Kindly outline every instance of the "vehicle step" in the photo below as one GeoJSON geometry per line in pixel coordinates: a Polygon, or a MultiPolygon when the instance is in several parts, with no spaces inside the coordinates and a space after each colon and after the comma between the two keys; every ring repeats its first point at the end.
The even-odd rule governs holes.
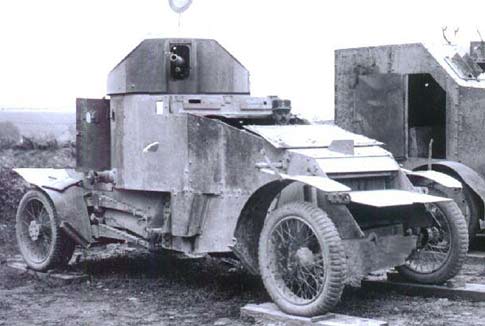
{"type": "Polygon", "coordinates": [[[387,326],[388,322],[364,318],[332,313],[328,313],[321,316],[311,317],[313,318],[290,315],[283,312],[273,303],[264,303],[262,304],[248,304],[241,308],[241,316],[247,318],[249,317],[254,319],[259,322],[264,322],[283,323],[291,325],[308,325],[331,326],[355,326],[359,325],[374,326],[387,326]]]}
{"type": "Polygon", "coordinates": [[[466,261],[469,263],[481,263],[485,264],[485,252],[483,251],[469,251],[467,255],[467,257],[466,261]]]}
{"type": "Polygon", "coordinates": [[[7,266],[11,268],[15,269],[19,271],[25,272],[41,280],[53,285],[64,285],[76,283],[81,283],[88,280],[88,275],[80,273],[68,271],[55,271],[41,272],[35,271],[29,268],[26,263],[22,260],[17,258],[7,259],[7,266]]]}
{"type": "Polygon", "coordinates": [[[395,291],[401,294],[411,296],[434,297],[457,299],[461,299],[473,301],[485,301],[485,284],[466,283],[460,278],[453,279],[449,281],[444,285],[432,285],[413,283],[400,280],[399,277],[394,278],[388,276],[388,280],[375,280],[367,279],[362,281],[362,288],[375,291],[395,291]]]}

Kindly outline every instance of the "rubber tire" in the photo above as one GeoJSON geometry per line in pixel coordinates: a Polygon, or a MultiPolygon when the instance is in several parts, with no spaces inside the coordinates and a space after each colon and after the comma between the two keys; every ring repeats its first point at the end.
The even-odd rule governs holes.
{"type": "Polygon", "coordinates": [[[60,219],[52,202],[42,191],[36,190],[31,190],[25,194],[21,200],[17,210],[16,221],[16,234],[18,247],[25,261],[30,268],[39,271],[45,271],[66,266],[72,257],[75,247],[74,243],[60,228],[60,219]],[[31,200],[38,200],[43,204],[49,215],[49,218],[55,222],[51,224],[52,238],[53,244],[45,260],[41,262],[36,262],[31,259],[29,255],[28,249],[26,249],[20,235],[21,214],[31,200]]]}
{"type": "Polygon", "coordinates": [[[461,210],[455,202],[442,202],[436,204],[445,215],[451,228],[451,253],[443,265],[437,270],[431,273],[419,273],[410,269],[405,265],[396,267],[397,271],[404,277],[414,282],[426,284],[441,284],[455,276],[459,273],[466,258],[469,243],[467,223],[461,210]]]}
{"type": "MultiPolygon", "coordinates": [[[[480,200],[474,192],[463,180],[458,174],[452,173],[442,172],[458,180],[462,183],[463,189],[462,187],[463,199],[465,202],[469,209],[470,215],[469,217],[465,216],[466,221],[468,226],[469,241],[470,243],[476,238],[476,234],[480,231],[480,211],[479,204],[480,200]]],[[[439,196],[448,197],[447,195],[440,191],[436,189],[430,188],[430,193],[439,196]]],[[[465,213],[462,209],[463,214],[465,215],[465,213]]]]}
{"type": "Polygon", "coordinates": [[[259,246],[259,264],[262,280],[267,291],[275,303],[279,306],[281,310],[289,314],[304,316],[313,316],[323,314],[333,309],[340,299],[345,284],[346,274],[346,262],[345,253],[340,236],[334,224],[324,211],[308,203],[302,202],[292,202],[278,208],[270,213],[267,217],[260,235],[259,246]],[[270,270],[269,264],[268,249],[267,245],[271,238],[271,230],[278,222],[288,216],[297,216],[305,220],[313,229],[319,239],[323,249],[326,271],[326,278],[322,293],[313,301],[305,305],[298,305],[287,300],[279,291],[270,270]]]}
{"type": "MultiPolygon", "coordinates": [[[[459,199],[455,198],[455,201],[459,200],[461,202],[458,206],[463,214],[465,218],[467,224],[469,237],[469,246],[470,248],[475,241],[476,244],[476,235],[480,230],[480,221],[479,223],[480,215],[479,199],[477,196],[469,186],[465,184],[459,176],[455,174],[448,174],[452,177],[461,181],[463,186],[462,191],[463,197],[459,199]],[[467,205],[469,212],[469,216],[465,215],[465,213],[463,205],[467,205]]],[[[449,198],[452,197],[440,190],[432,187],[429,188],[429,193],[436,196],[445,197],[449,198]]]]}
{"type": "Polygon", "coordinates": [[[465,219],[467,220],[468,228],[469,240],[470,242],[476,238],[476,234],[480,231],[480,225],[479,221],[480,217],[480,212],[478,200],[477,196],[473,192],[470,187],[463,183],[463,193],[465,202],[469,209],[470,213],[470,217],[465,219]]]}

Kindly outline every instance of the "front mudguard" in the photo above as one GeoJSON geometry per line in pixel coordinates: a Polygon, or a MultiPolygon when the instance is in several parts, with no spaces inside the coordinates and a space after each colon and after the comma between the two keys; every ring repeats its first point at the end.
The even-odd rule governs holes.
{"type": "Polygon", "coordinates": [[[462,183],[458,180],[444,173],[432,170],[425,170],[413,171],[405,170],[405,172],[408,177],[414,185],[421,184],[437,184],[445,188],[452,190],[462,190],[462,183]]]}
{"type": "MultiPolygon", "coordinates": [[[[432,162],[432,169],[452,176],[458,179],[471,190],[475,204],[478,206],[479,212],[479,218],[483,220],[485,213],[485,178],[480,174],[476,171],[469,167],[461,163],[453,161],[441,161],[437,162],[432,162]]],[[[422,170],[426,168],[426,166],[419,166],[414,168],[414,170],[422,170]]]]}

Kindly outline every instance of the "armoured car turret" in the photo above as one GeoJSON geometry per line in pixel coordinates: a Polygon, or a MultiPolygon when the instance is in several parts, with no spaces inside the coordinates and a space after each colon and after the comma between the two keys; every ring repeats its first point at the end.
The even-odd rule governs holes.
{"type": "MultiPolygon", "coordinates": [[[[371,271],[395,267],[406,277],[422,283],[441,283],[454,276],[460,268],[467,250],[468,239],[465,220],[454,202],[449,199],[426,193],[426,188],[414,186],[389,152],[381,148],[378,141],[346,131],[334,125],[313,125],[291,114],[291,101],[273,97],[252,97],[249,91],[249,73],[240,63],[215,41],[190,39],[155,39],[144,41],[114,68],[108,79],[108,99],[77,99],[77,170],[16,169],[33,187],[20,202],[17,217],[17,235],[20,249],[28,265],[37,270],[45,270],[67,263],[76,244],[88,248],[96,242],[124,241],[140,245],[151,251],[166,249],[178,251],[192,257],[206,254],[233,255],[252,273],[260,275],[270,295],[284,311],[300,315],[314,315],[330,310],[337,303],[345,284],[356,284],[371,271]]],[[[426,180],[456,190],[462,185],[451,177],[425,171],[412,173],[413,180],[426,180]]]]}

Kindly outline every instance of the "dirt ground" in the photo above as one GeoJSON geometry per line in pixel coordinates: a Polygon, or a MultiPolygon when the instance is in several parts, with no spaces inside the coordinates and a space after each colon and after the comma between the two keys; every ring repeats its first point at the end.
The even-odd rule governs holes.
{"type": "Polygon", "coordinates": [[[0,325],[213,325],[217,323],[221,325],[252,325],[239,319],[239,309],[244,302],[265,301],[265,294],[260,284],[246,274],[239,272],[229,272],[228,268],[209,259],[198,261],[181,260],[171,257],[153,257],[142,252],[120,254],[111,248],[99,248],[71,268],[88,273],[90,279],[79,284],[62,285],[51,281],[39,279],[7,267],[3,264],[0,268],[2,279],[0,283],[0,325]],[[110,255],[99,255],[107,250],[110,255]]]}
{"type": "MultiPolygon", "coordinates": [[[[254,321],[240,319],[240,308],[247,303],[263,303],[269,300],[260,280],[226,261],[209,257],[195,260],[185,259],[168,254],[155,256],[140,250],[122,245],[113,245],[97,247],[89,251],[77,251],[71,262],[70,269],[88,274],[88,281],[63,285],[35,277],[27,273],[7,267],[7,260],[16,257],[18,253],[15,242],[13,209],[18,191],[4,201],[0,216],[0,325],[220,325],[253,325],[254,321]]],[[[343,297],[335,312],[350,315],[385,320],[391,325],[485,325],[485,302],[473,302],[461,300],[413,297],[393,292],[378,292],[350,288],[345,290],[343,297]]],[[[466,280],[485,284],[485,262],[468,262],[462,273],[466,280]]],[[[55,165],[72,162],[67,153],[62,154],[55,165]]],[[[0,177],[0,192],[7,190],[2,186],[0,177]]],[[[9,179],[8,187],[17,183],[9,179]]]]}
{"type": "MultiPolygon", "coordinates": [[[[2,254],[0,260],[0,325],[253,325],[253,321],[240,319],[239,308],[248,303],[263,303],[269,299],[260,281],[242,270],[215,258],[207,258],[195,260],[183,259],[171,255],[153,256],[142,251],[122,246],[98,247],[89,253],[77,252],[71,265],[73,270],[86,272],[90,279],[78,284],[64,285],[34,277],[6,266],[6,259],[15,253],[12,245],[7,245],[9,255],[2,254]]],[[[388,321],[392,325],[485,325],[485,302],[473,302],[449,299],[412,297],[392,292],[386,293],[347,288],[335,312],[339,313],[388,321]]],[[[481,275],[485,275],[485,266],[467,265],[466,270],[473,272],[476,281],[481,275]]]]}

